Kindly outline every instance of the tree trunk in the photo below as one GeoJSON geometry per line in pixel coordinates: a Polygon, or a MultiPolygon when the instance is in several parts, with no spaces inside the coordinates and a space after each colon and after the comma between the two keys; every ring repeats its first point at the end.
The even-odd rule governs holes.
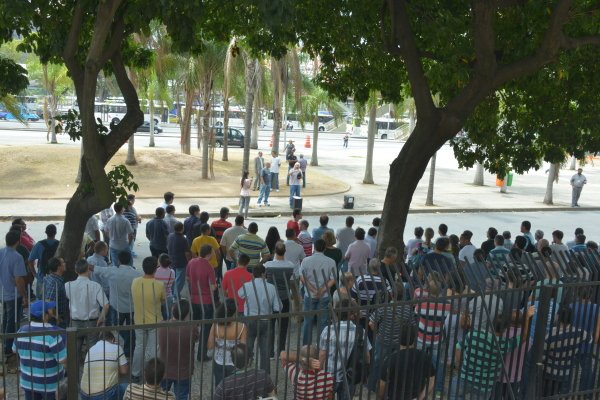
{"type": "Polygon", "coordinates": [[[229,129],[229,99],[225,96],[223,104],[224,115],[223,120],[223,131],[224,135],[223,140],[223,148],[222,161],[228,161],[228,134],[224,133],[227,133],[229,129]]]}
{"type": "Polygon", "coordinates": [[[273,78],[273,95],[274,99],[273,104],[273,136],[272,151],[279,153],[279,146],[281,130],[283,121],[283,103],[285,94],[284,89],[283,75],[282,70],[284,61],[281,59],[272,59],[271,69],[273,78]]]}
{"type": "Polygon", "coordinates": [[[252,121],[252,126],[251,145],[251,149],[258,149],[259,126],[260,114],[259,109],[258,99],[259,101],[259,96],[255,94],[253,109],[254,109],[252,121]]]}
{"type": "Polygon", "coordinates": [[[570,168],[568,169],[572,170],[575,170],[576,168],[576,164],[577,160],[574,154],[573,156],[572,154],[570,168]]]}
{"type": "Polygon", "coordinates": [[[50,97],[49,111],[50,125],[51,144],[58,144],[57,138],[56,129],[56,118],[58,103],[57,105],[58,100],[54,94],[51,94],[50,97]]]}
{"type": "Polygon", "coordinates": [[[435,175],[436,159],[437,152],[436,152],[431,156],[430,171],[428,188],[426,200],[425,206],[433,206],[434,204],[433,200],[434,184],[435,175]]]}
{"type": "Polygon", "coordinates": [[[318,146],[319,126],[318,111],[317,111],[314,116],[313,123],[313,144],[311,160],[310,165],[313,166],[318,166],[318,152],[317,150],[318,146]]]}
{"type": "MultiPolygon", "coordinates": [[[[78,167],[78,170],[77,175],[75,181],[77,183],[81,183],[82,169],[81,161],[80,161],[78,167]]],[[[80,146],[80,153],[79,160],[80,160],[83,158],[84,150],[83,145],[83,141],[80,146]]]]}
{"type": "Polygon", "coordinates": [[[408,213],[414,192],[427,167],[429,160],[444,143],[443,139],[436,135],[434,118],[428,118],[432,121],[427,125],[423,122],[418,122],[413,133],[408,139],[402,148],[398,156],[390,166],[390,178],[387,190],[382,216],[382,223],[378,235],[378,246],[379,254],[383,254],[386,248],[392,246],[397,248],[401,255],[404,249],[403,235],[408,213]]]}
{"type": "Polygon", "coordinates": [[[254,97],[255,93],[254,89],[256,85],[258,73],[258,60],[247,56],[245,63],[245,91],[246,89],[245,98],[245,108],[246,110],[244,122],[244,147],[242,167],[242,171],[249,171],[249,164],[250,154],[252,121],[254,97]]]}
{"type": "Polygon", "coordinates": [[[475,175],[473,183],[473,185],[479,186],[483,186],[484,184],[484,172],[483,165],[480,163],[476,163],[475,166],[475,175]]]}
{"type": "Polygon", "coordinates": [[[203,99],[204,109],[202,123],[202,168],[201,175],[202,179],[209,179],[209,148],[210,126],[211,104],[210,96],[212,88],[212,79],[209,75],[205,80],[203,87],[203,99]]]}
{"type": "Polygon", "coordinates": [[[560,164],[558,163],[551,163],[548,173],[547,184],[546,190],[544,198],[543,203],[549,205],[553,205],[553,185],[555,181],[557,181],[560,164]]]}
{"type": "Polygon", "coordinates": [[[134,138],[135,134],[132,134],[128,141],[128,146],[127,155],[125,163],[127,165],[136,165],[137,163],[135,156],[134,147],[134,138]]]}
{"type": "Polygon", "coordinates": [[[196,118],[197,138],[197,149],[201,152],[202,137],[203,121],[203,110],[199,108],[196,114],[196,118]]]}
{"type": "Polygon", "coordinates": [[[149,127],[149,147],[155,147],[155,135],[154,128],[155,130],[154,115],[153,96],[148,96],[150,97],[149,102],[149,112],[150,116],[149,127]]]}
{"type": "Polygon", "coordinates": [[[373,168],[372,170],[373,161],[374,141],[377,128],[376,122],[377,114],[377,105],[375,101],[373,101],[369,109],[369,119],[368,132],[367,151],[365,173],[363,180],[363,184],[374,184],[373,175],[373,168]]]}
{"type": "Polygon", "coordinates": [[[185,105],[185,112],[183,116],[183,121],[180,120],[182,137],[181,138],[181,150],[183,154],[191,155],[191,135],[193,108],[193,90],[186,90],[185,105]]]}

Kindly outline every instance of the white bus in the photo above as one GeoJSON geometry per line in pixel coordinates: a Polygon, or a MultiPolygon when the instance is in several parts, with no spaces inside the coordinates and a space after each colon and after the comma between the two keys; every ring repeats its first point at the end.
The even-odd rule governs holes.
{"type": "MultiPolygon", "coordinates": [[[[100,120],[107,123],[118,124],[123,119],[127,111],[126,103],[109,101],[107,102],[95,102],[95,117],[102,119],[100,120]]],[[[161,106],[160,103],[155,102],[153,115],[155,124],[159,124],[161,121],[166,122],[167,120],[169,111],[167,105],[161,106]]],[[[141,104],[144,114],[144,120],[149,122],[150,118],[148,107],[144,105],[144,101],[142,99],[141,104]]]]}
{"type": "MultiPolygon", "coordinates": [[[[391,118],[380,117],[376,119],[376,128],[377,130],[375,138],[380,139],[396,139],[401,136],[407,128],[408,125],[407,122],[401,121],[391,118]]],[[[369,120],[367,119],[361,125],[360,131],[360,135],[366,137],[368,136],[368,128],[369,120]]]]}
{"type": "MultiPolygon", "coordinates": [[[[239,106],[230,106],[228,114],[229,116],[228,126],[231,127],[244,128],[245,113],[246,115],[245,109],[239,106]]],[[[224,115],[224,111],[223,106],[220,105],[213,107],[211,115],[211,125],[218,126],[223,126],[224,115]]]]}
{"type": "MultiPolygon", "coordinates": [[[[297,114],[295,113],[288,113],[282,122],[282,129],[287,127],[287,130],[313,130],[313,121],[306,121],[303,127],[297,114]]],[[[328,131],[336,127],[333,115],[326,111],[319,111],[318,115],[319,121],[319,125],[318,130],[322,132],[327,130],[328,131]]],[[[268,112],[268,118],[265,125],[265,127],[273,128],[273,112],[272,110],[268,112]]]]}

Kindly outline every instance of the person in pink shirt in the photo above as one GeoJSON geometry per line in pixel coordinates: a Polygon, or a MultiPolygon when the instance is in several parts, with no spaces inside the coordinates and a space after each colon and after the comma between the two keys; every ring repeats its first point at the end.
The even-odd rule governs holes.
{"type": "Polygon", "coordinates": [[[159,264],[157,269],[155,273],[155,279],[160,281],[164,283],[165,287],[166,299],[166,303],[162,307],[162,312],[164,320],[168,320],[171,319],[171,309],[173,302],[174,298],[172,289],[175,281],[175,271],[170,268],[171,262],[169,255],[163,252],[158,259],[159,264]]]}
{"type": "Polygon", "coordinates": [[[25,222],[22,218],[17,218],[12,221],[12,226],[17,226],[21,228],[21,233],[20,244],[26,248],[30,253],[33,247],[36,242],[27,232],[27,226],[25,222]]]}
{"type": "MultiPolygon", "coordinates": [[[[186,275],[189,286],[192,308],[193,320],[211,320],[214,314],[213,297],[213,293],[216,289],[216,278],[214,269],[210,263],[213,253],[213,249],[211,245],[206,244],[200,247],[199,256],[192,259],[188,262],[186,275]]],[[[210,324],[206,324],[201,327],[202,333],[202,340],[198,348],[197,361],[206,361],[210,360],[207,354],[207,346],[210,329],[210,324]]]]}

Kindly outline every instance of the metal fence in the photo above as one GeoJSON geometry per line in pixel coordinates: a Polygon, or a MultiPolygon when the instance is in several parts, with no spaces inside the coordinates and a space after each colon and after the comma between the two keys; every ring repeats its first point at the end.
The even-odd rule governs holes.
{"type": "MultiPolygon", "coordinates": [[[[598,352],[600,335],[600,259],[596,252],[546,254],[508,254],[472,262],[457,262],[452,256],[428,257],[391,268],[373,261],[367,274],[341,279],[337,271],[303,271],[302,279],[268,271],[269,279],[256,278],[240,289],[254,315],[240,315],[220,284],[207,305],[192,304],[186,318],[136,326],[112,313],[108,326],[2,334],[2,343],[15,338],[32,353],[47,351],[41,361],[53,367],[34,371],[36,382],[52,381],[54,371],[64,370],[66,376],[59,388],[58,397],[74,399],[89,392],[100,398],[113,398],[118,383],[131,394],[138,389],[151,398],[168,398],[162,393],[155,394],[151,386],[129,385],[161,381],[182,398],[201,399],[231,398],[245,391],[265,398],[272,395],[279,399],[312,398],[408,399],[415,398],[523,399],[594,398],[600,395],[598,352]],[[65,364],[53,365],[57,358],[56,341],[65,346],[65,364]],[[155,358],[167,364],[164,376],[160,375],[155,358]],[[113,352],[115,343],[123,349],[125,356],[113,352]],[[250,358],[244,367],[244,349],[245,343],[250,358]],[[85,350],[94,344],[92,353],[85,350]]],[[[22,368],[19,374],[9,374],[10,362],[3,363],[2,386],[8,399],[23,399],[23,375],[34,370],[22,368]]],[[[204,285],[196,284],[196,290],[184,289],[182,297],[202,297],[204,285]]],[[[182,317],[187,308],[175,299],[175,317],[182,317]]],[[[28,321],[16,321],[27,327],[28,321]]]]}

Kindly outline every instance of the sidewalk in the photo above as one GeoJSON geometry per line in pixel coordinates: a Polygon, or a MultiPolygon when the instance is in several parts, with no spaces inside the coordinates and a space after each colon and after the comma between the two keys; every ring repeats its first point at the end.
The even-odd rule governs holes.
{"type": "MultiPolygon", "coordinates": [[[[474,186],[464,180],[472,180],[472,173],[450,174],[441,169],[435,182],[434,200],[435,206],[425,206],[428,174],[426,173],[415,192],[411,206],[410,213],[503,212],[534,211],[549,211],[600,210],[600,204],[596,201],[600,196],[600,185],[588,184],[583,190],[580,202],[581,207],[577,209],[570,208],[570,189],[567,179],[562,178],[561,184],[554,186],[554,206],[549,206],[542,203],[545,191],[545,180],[531,175],[518,176],[516,186],[508,188],[508,193],[499,193],[499,188],[490,185],[494,183],[490,177],[486,176],[487,186],[474,186]]],[[[319,215],[325,213],[331,215],[366,214],[381,214],[388,184],[366,185],[359,183],[352,183],[349,191],[324,195],[303,197],[303,215],[319,215]],[[345,194],[354,196],[354,208],[350,210],[343,208],[345,194]]],[[[64,218],[67,199],[0,199],[0,219],[6,220],[18,216],[34,220],[59,220],[64,218]]],[[[207,211],[212,217],[217,216],[220,208],[226,206],[230,208],[232,214],[237,214],[238,206],[238,197],[212,198],[190,198],[178,197],[176,192],[175,203],[178,217],[186,217],[189,205],[198,204],[202,211],[207,211]]],[[[280,193],[274,192],[270,198],[271,207],[257,207],[256,202],[258,191],[251,192],[251,204],[249,213],[250,217],[271,217],[290,214],[288,186],[282,185],[280,193]]],[[[163,202],[163,198],[147,198],[137,197],[136,208],[143,218],[152,217],[156,208],[163,202]]],[[[589,182],[597,172],[588,168],[587,176],[589,182]]]]}

